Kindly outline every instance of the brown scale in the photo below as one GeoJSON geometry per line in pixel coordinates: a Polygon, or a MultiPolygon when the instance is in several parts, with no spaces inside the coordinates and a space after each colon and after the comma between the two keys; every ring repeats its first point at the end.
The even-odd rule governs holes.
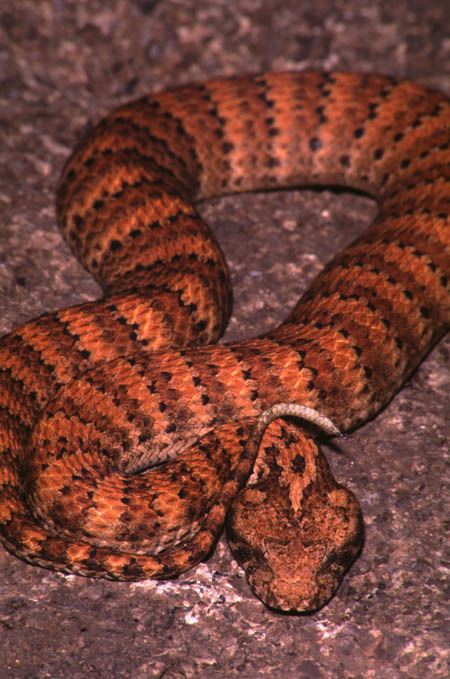
{"type": "Polygon", "coordinates": [[[78,146],[62,173],[57,199],[59,224],[77,256],[106,291],[101,300],[43,316],[0,340],[0,536],[6,548],[33,564],[82,575],[124,580],[174,577],[208,556],[228,516],[229,543],[256,593],[270,608],[291,611],[313,611],[334,594],[344,573],[358,553],[362,539],[362,520],[356,497],[335,482],[308,426],[288,417],[284,402],[294,402],[317,410],[320,424],[330,418],[341,431],[349,430],[377,414],[448,327],[450,319],[450,102],[443,96],[415,84],[378,76],[305,72],[232,78],[165,92],[124,105],[98,124],[78,146]],[[218,245],[192,203],[212,195],[313,184],[347,186],[367,191],[377,199],[380,211],[369,229],[325,268],[282,325],[262,336],[231,345],[213,345],[222,334],[231,310],[230,274],[218,245]]]}

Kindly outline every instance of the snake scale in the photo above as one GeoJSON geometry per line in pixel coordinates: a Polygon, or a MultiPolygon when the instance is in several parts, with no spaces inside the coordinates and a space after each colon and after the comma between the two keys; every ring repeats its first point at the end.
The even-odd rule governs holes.
{"type": "Polygon", "coordinates": [[[317,427],[291,415],[289,402],[315,410],[321,423],[330,420],[344,433],[377,414],[450,325],[450,102],[445,96],[414,83],[383,76],[344,73],[292,72],[220,79],[140,98],[109,114],[80,142],[64,168],[57,193],[58,224],[78,258],[102,286],[105,295],[99,300],[42,316],[2,338],[0,345],[0,536],[6,548],[29,563],[69,573],[125,580],[173,578],[208,557],[226,521],[230,545],[257,596],[271,609],[311,612],[330,599],[361,547],[364,527],[355,495],[335,482],[317,443],[317,427]],[[231,310],[230,276],[219,246],[193,205],[198,200],[226,194],[307,185],[351,187],[377,199],[379,212],[367,231],[327,265],[284,322],[268,333],[232,344],[214,344],[222,335],[231,310]]]}

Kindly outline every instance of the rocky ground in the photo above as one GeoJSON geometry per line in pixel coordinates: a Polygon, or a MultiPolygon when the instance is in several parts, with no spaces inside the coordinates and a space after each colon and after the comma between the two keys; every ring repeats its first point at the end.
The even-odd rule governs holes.
{"type": "MultiPolygon", "coordinates": [[[[397,679],[443,679],[449,674],[448,595],[443,536],[449,503],[445,461],[449,445],[449,338],[442,341],[383,413],[344,441],[341,454],[328,452],[337,477],[359,496],[366,519],[366,548],[330,604],[312,616],[283,616],[269,612],[251,593],[223,538],[211,560],[174,582],[114,583],[61,575],[27,565],[0,548],[0,679],[126,678],[200,678],[397,679]]],[[[420,0],[317,0],[313,3],[275,0],[132,0],[67,0],[3,0],[0,7],[0,129],[3,161],[0,166],[0,330],[4,332],[45,310],[60,308],[99,295],[98,288],[72,257],[56,228],[53,204],[56,179],[71,147],[86,127],[119,102],[151,90],[217,75],[305,67],[382,72],[415,79],[450,93],[450,6],[446,0],[425,3],[420,0]]],[[[269,328],[283,316],[330,256],[363,229],[375,212],[373,201],[359,196],[325,191],[299,191],[243,196],[205,202],[201,209],[215,230],[229,261],[235,286],[235,312],[226,338],[238,338],[269,328]]]]}

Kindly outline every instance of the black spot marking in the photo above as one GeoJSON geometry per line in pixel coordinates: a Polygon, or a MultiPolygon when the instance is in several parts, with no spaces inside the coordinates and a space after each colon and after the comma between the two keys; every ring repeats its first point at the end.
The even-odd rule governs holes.
{"type": "Polygon", "coordinates": [[[325,107],[323,106],[319,106],[316,108],[316,112],[319,117],[319,123],[323,124],[327,122],[328,118],[324,115],[325,107]]]}
{"type": "MultiPolygon", "coordinates": [[[[80,229],[82,228],[84,224],[84,220],[80,215],[76,214],[73,217],[73,221],[76,228],[80,229]]],[[[73,239],[75,236],[75,234],[70,234],[70,235],[73,239]]]]}
{"type": "Polygon", "coordinates": [[[311,139],[310,138],[309,143],[310,148],[314,153],[322,148],[322,142],[319,138],[315,137],[311,139]]]}
{"type": "Polygon", "coordinates": [[[267,167],[272,168],[280,166],[280,162],[278,158],[272,157],[270,157],[267,162],[267,167]]]}
{"type": "Polygon", "coordinates": [[[116,240],[112,240],[110,243],[110,249],[112,252],[116,252],[122,249],[123,247],[122,243],[120,241],[116,240]]]}
{"type": "Polygon", "coordinates": [[[233,143],[229,142],[224,142],[222,145],[222,150],[224,154],[227,154],[233,151],[234,147],[233,143]]]}
{"type": "Polygon", "coordinates": [[[201,332],[205,330],[207,324],[206,321],[202,320],[204,321],[200,321],[195,325],[195,329],[197,332],[201,332]]]}
{"type": "Polygon", "coordinates": [[[303,474],[306,467],[306,465],[304,457],[299,454],[297,454],[294,458],[291,463],[291,467],[294,473],[301,474],[303,474]]]}

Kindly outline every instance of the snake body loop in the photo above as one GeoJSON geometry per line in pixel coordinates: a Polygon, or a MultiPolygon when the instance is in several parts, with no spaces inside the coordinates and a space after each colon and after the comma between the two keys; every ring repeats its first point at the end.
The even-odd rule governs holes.
{"type": "Polygon", "coordinates": [[[294,611],[315,610],[331,597],[362,543],[362,520],[356,497],[334,481],[311,433],[286,414],[263,426],[261,444],[253,446],[255,422],[279,403],[297,402],[346,432],[372,417],[385,405],[448,327],[450,320],[450,102],[445,96],[410,82],[374,75],[304,72],[230,78],[167,91],[126,104],[107,116],[81,141],[64,168],[57,193],[58,223],[78,258],[102,286],[105,295],[100,300],[42,316],[4,337],[0,344],[0,536],[6,548],[31,563],[65,572],[123,580],[175,577],[209,555],[228,515],[228,539],[256,594],[271,608],[294,611]],[[367,231],[329,263],[281,325],[262,336],[227,345],[216,345],[231,312],[229,272],[217,242],[195,209],[195,201],[222,194],[306,185],[344,186],[370,193],[378,201],[379,213],[367,231]]]}

